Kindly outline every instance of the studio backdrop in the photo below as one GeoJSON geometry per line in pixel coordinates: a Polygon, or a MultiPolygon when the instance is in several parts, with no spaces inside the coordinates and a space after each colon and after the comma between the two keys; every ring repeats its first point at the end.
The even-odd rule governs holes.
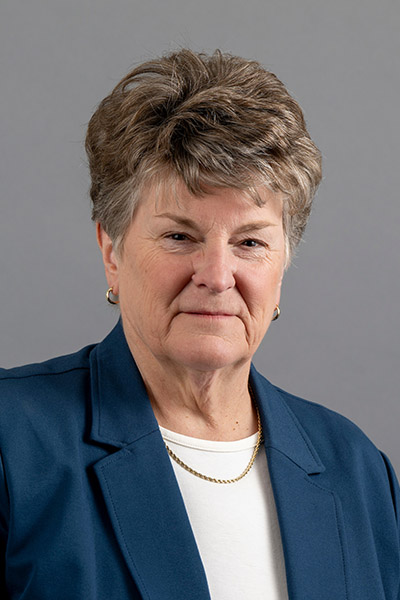
{"type": "Polygon", "coordinates": [[[279,76],[302,106],[311,135],[322,151],[324,174],[307,232],[283,284],[280,320],[273,324],[256,356],[256,365],[274,384],[334,409],[354,420],[391,459],[400,474],[400,349],[399,182],[400,134],[399,103],[400,4],[395,0],[338,0],[329,3],[318,0],[148,0],[29,0],[2,0],[0,11],[1,124],[0,129],[1,158],[0,165],[1,207],[0,230],[1,307],[0,316],[0,366],[9,367],[73,351],[103,338],[118,318],[118,312],[105,302],[106,283],[90,217],[89,181],[83,143],[86,127],[95,106],[133,65],[180,46],[210,52],[216,48],[259,61],[279,76]]]}

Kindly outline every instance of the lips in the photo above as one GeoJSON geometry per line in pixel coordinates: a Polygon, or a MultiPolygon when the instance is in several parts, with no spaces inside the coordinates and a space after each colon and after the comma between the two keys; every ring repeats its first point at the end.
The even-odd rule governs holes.
{"type": "Polygon", "coordinates": [[[195,310],[191,310],[181,311],[182,313],[187,314],[203,316],[218,317],[216,316],[226,317],[230,317],[235,316],[235,314],[230,312],[224,311],[212,311],[206,310],[199,309],[195,310]]]}

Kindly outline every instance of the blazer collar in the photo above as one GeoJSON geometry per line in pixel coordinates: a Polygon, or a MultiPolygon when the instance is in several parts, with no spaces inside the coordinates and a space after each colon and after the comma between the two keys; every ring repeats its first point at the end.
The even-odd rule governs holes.
{"type": "Polygon", "coordinates": [[[91,440],[122,448],[128,444],[158,429],[158,425],[151,407],[143,381],[131,353],[124,334],[121,319],[110,333],[92,352],[90,358],[92,413],[92,419],[91,440]]]}
{"type": "MultiPolygon", "coordinates": [[[[158,425],[149,401],[145,387],[126,340],[120,320],[111,332],[94,350],[91,355],[92,415],[92,427],[91,436],[92,440],[121,448],[150,433],[158,430],[158,425]]],[[[308,474],[315,474],[325,471],[324,467],[308,436],[283,399],[278,389],[271,384],[251,366],[250,380],[255,397],[259,407],[263,428],[266,448],[274,448],[291,460],[308,474]]]]}
{"type": "Polygon", "coordinates": [[[323,472],[325,469],[310,439],[299,422],[282,397],[279,390],[257,372],[253,364],[250,373],[250,382],[258,404],[263,427],[266,448],[273,448],[281,453],[310,475],[323,472]]]}

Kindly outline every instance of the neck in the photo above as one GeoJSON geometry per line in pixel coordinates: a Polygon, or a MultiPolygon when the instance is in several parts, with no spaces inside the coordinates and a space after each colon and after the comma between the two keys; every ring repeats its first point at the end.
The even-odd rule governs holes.
{"type": "Polygon", "coordinates": [[[201,371],[173,363],[158,361],[152,354],[141,351],[136,345],[131,351],[145,384],[153,410],[159,425],[178,433],[202,439],[228,441],[241,439],[257,432],[257,415],[248,388],[250,361],[244,364],[231,366],[211,371],[201,371]]]}

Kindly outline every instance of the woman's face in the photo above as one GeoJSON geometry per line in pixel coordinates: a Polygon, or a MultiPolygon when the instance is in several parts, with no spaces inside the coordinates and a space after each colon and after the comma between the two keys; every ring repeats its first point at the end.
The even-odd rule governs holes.
{"type": "Polygon", "coordinates": [[[102,248],[108,282],[120,299],[120,307],[125,333],[132,352],[171,365],[206,371],[242,364],[250,360],[260,343],[271,321],[275,307],[279,302],[285,255],[281,199],[267,189],[261,193],[266,203],[261,207],[257,206],[241,192],[232,189],[214,190],[209,194],[201,197],[193,197],[182,184],[177,197],[176,193],[157,195],[156,188],[151,188],[139,205],[125,239],[122,252],[116,254],[107,235],[99,228],[99,242],[102,248]]]}

